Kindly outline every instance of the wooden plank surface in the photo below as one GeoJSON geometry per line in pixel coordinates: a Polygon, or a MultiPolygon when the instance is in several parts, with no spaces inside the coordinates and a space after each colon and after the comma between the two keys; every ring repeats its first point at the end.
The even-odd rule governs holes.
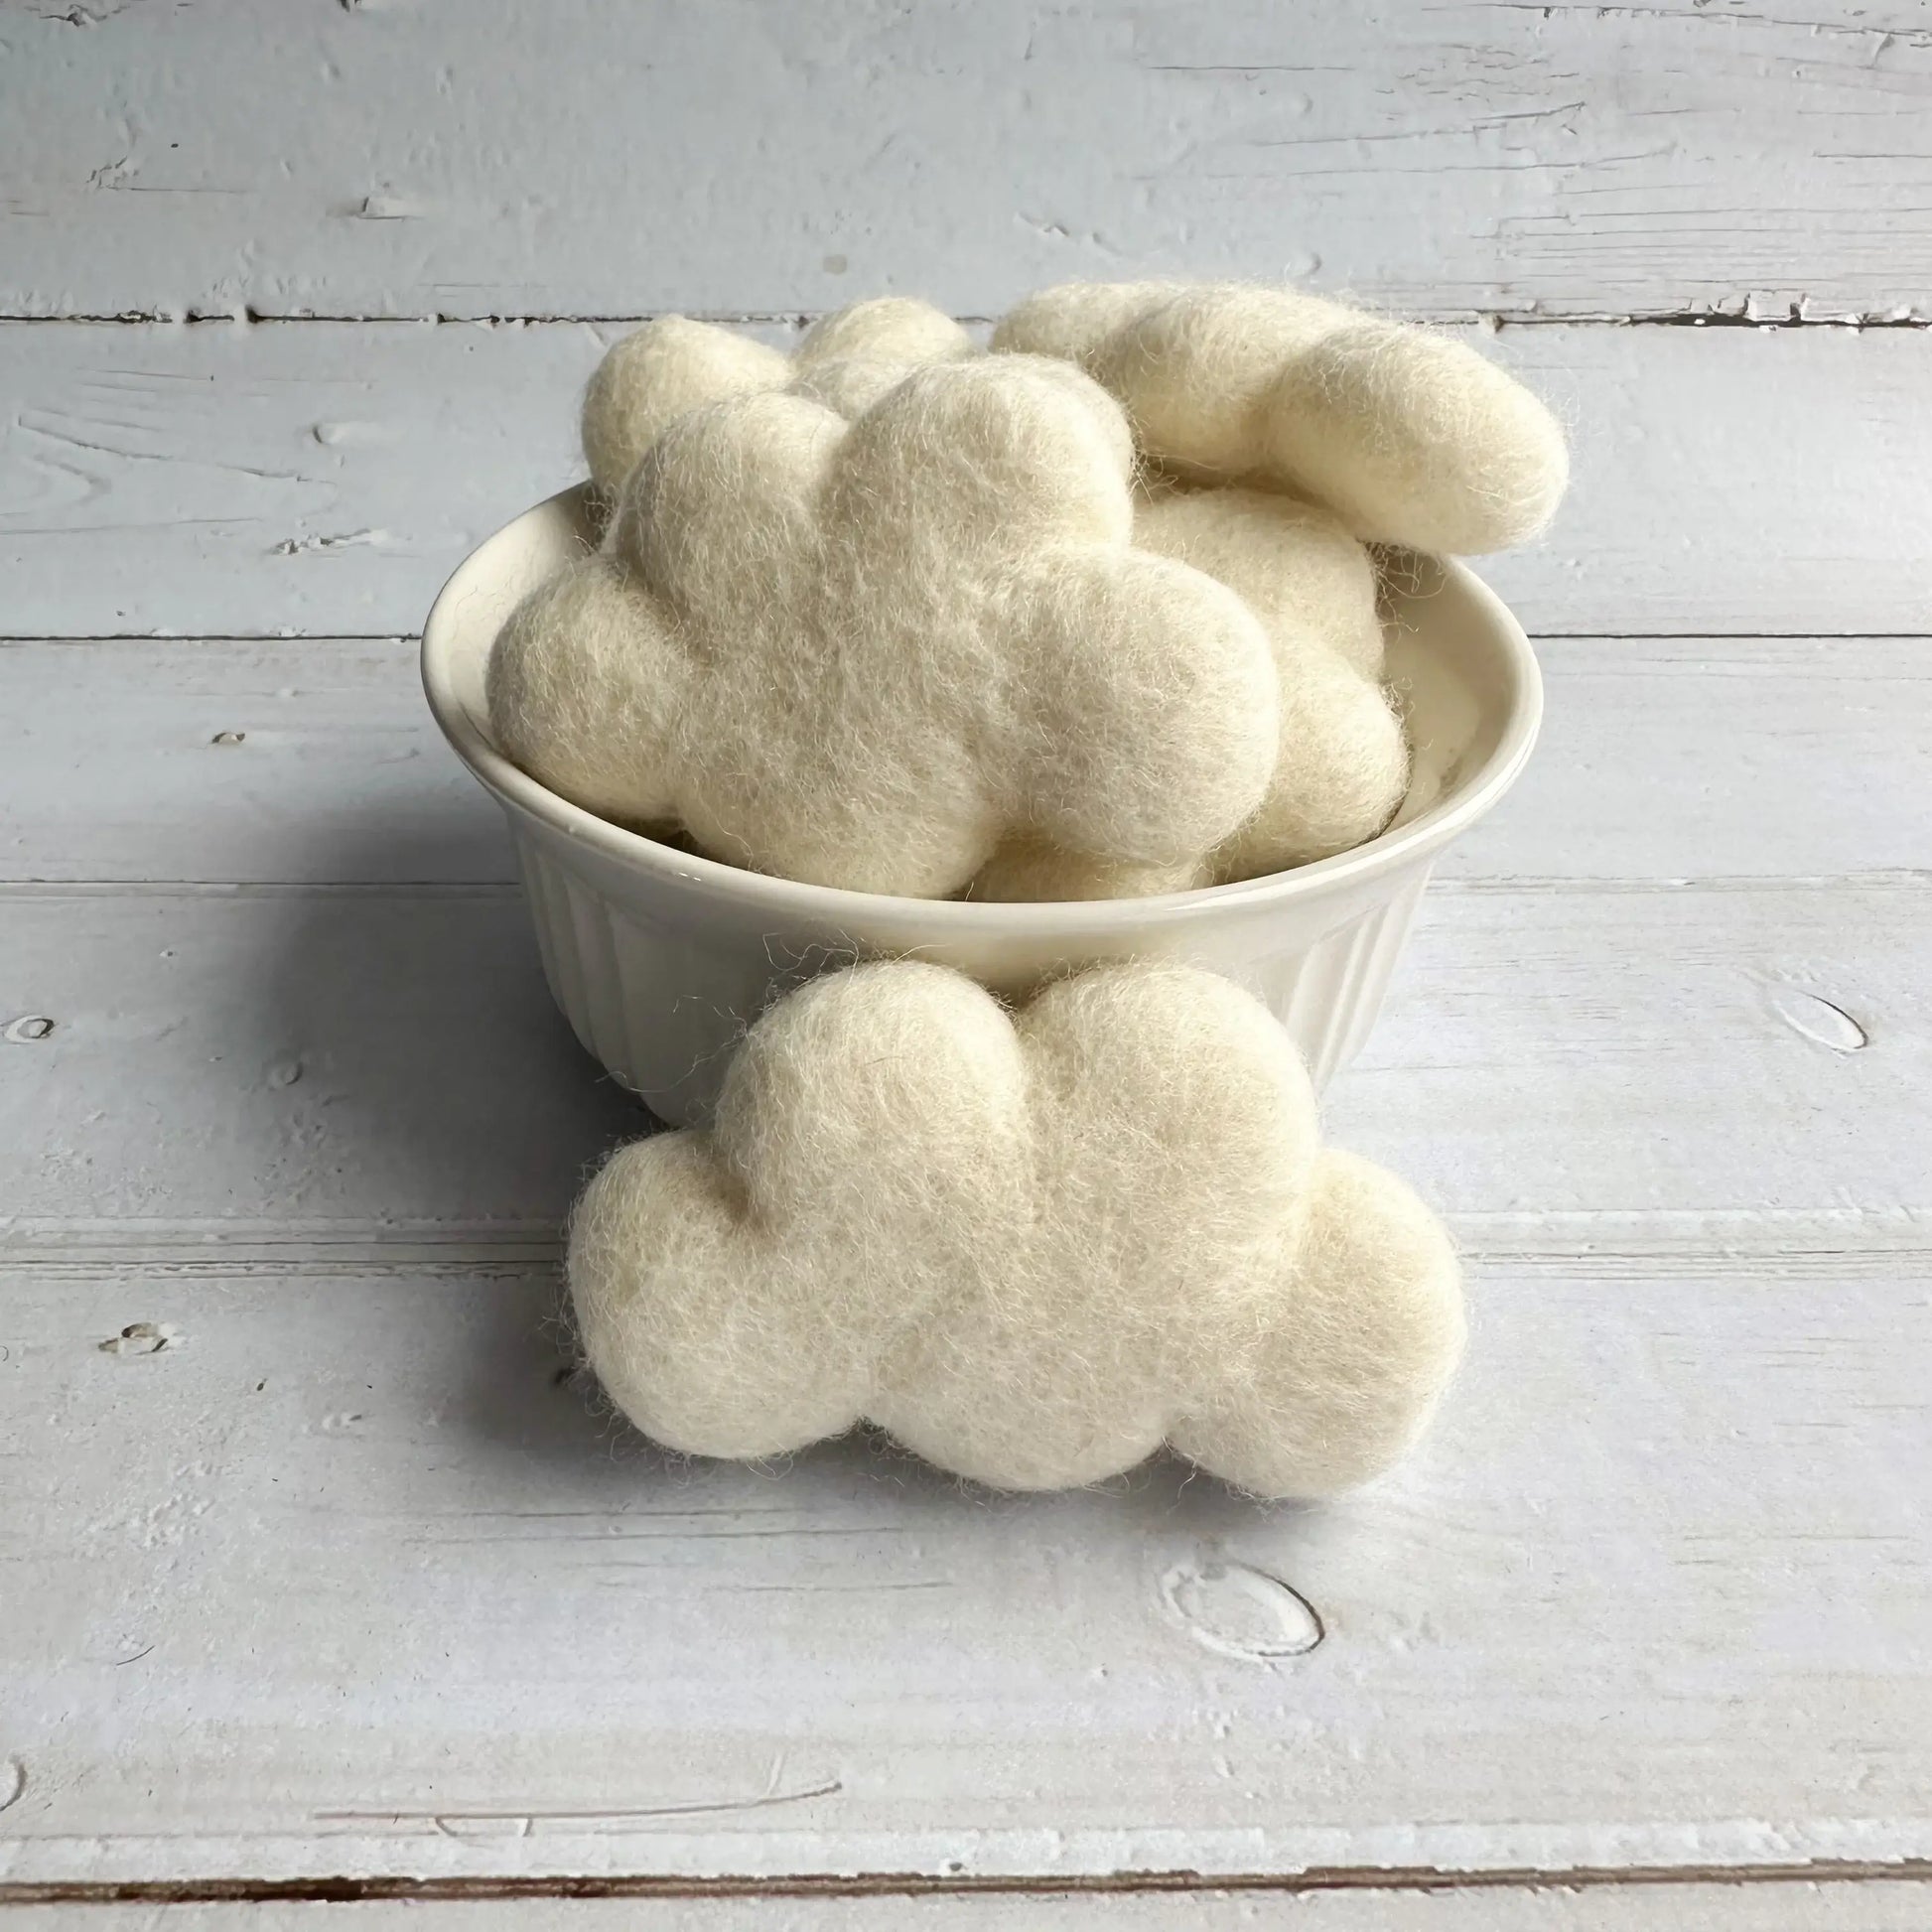
{"type": "Polygon", "coordinates": [[[232,639],[0,643],[0,879],[19,880],[507,883],[515,875],[499,812],[442,740],[424,702],[414,639],[236,640],[232,639]]]}
{"type": "Polygon", "coordinates": [[[1805,1267],[1628,1271],[1593,1261],[1477,1268],[1473,1350],[1434,1437],[1396,1475],[1323,1510],[1265,1509],[1162,1462],[1092,1491],[1019,1500],[974,1494],[863,1438],[765,1468],[672,1463],[617,1431],[561,1373],[548,1272],[35,1270],[7,1277],[0,1547],[12,1560],[5,1751],[17,1795],[0,1819],[0,1875],[12,1881],[309,1874],[933,1872],[958,1874],[1695,1865],[1932,1856],[1923,1771],[1932,1715],[1932,1593],[1921,1476],[1932,1454],[1924,1263],[1847,1271],[1831,1256],[1805,1267]]]}
{"type": "Polygon", "coordinates": [[[1932,84],[1932,29],[1920,0],[1813,0],[1781,14],[1746,0],[1659,0],[1640,6],[1237,0],[973,0],[913,9],[843,0],[797,9],[743,0],[691,9],[609,0],[470,0],[458,34],[441,11],[372,1],[289,12],[274,0],[157,8],[78,0],[4,15],[5,71],[24,108],[0,118],[0,310],[27,315],[256,311],[351,315],[613,315],[675,305],[734,314],[836,306],[853,288],[901,287],[980,313],[1045,281],[1126,272],[1289,273],[1428,312],[1661,313],[1708,305],[1924,316],[1932,266],[1925,101],[1932,84]]]}
{"type": "MultiPolygon", "coordinates": [[[[236,640],[201,639],[0,643],[0,881],[126,881],[505,883],[514,875],[498,813],[442,742],[422,700],[412,639],[236,640]]],[[[1932,796],[1932,654],[1915,638],[1613,638],[1542,639],[1547,708],[1543,742],[1519,788],[1473,836],[1449,848],[1440,878],[1639,881],[1848,877],[1924,871],[1930,854],[1923,800],[1932,796]],[[1801,774],[1807,809],[1788,809],[1801,774]]]]}
{"type": "Polygon", "coordinates": [[[9,1932],[1261,1932],[1282,1926],[1304,1932],[1918,1932],[1932,1921],[1932,1886],[1906,1881],[1868,1883],[1789,1881],[1765,1884],[1647,1884],[1642,1886],[1408,1891],[1381,1889],[1265,1893],[1231,1891],[947,1896],[537,1899],[420,1902],[29,1906],[9,1916],[9,1932]]]}
{"type": "MultiPolygon", "coordinates": [[[[52,742],[70,748],[80,713],[150,722],[159,753],[106,733],[114,764],[155,758],[156,841],[252,818],[325,887],[11,886],[0,981],[53,1027],[8,1040],[0,1140],[42,1155],[9,1192],[4,1466],[0,1551],[27,1581],[11,1655],[0,1873],[10,1883],[314,1874],[1284,1871],[1300,1866],[1668,1867],[1932,1856],[1919,1793],[1932,1704],[1932,1577],[1913,1475],[1926,1458],[1926,924],[1932,904],[1913,870],[1835,880],[1887,811],[1906,854],[1923,821],[1912,645],[1865,641],[1717,650],[1574,642],[1580,722],[1653,681],[1695,680],[1667,714],[1731,719],[1719,765],[1756,798],[1709,848],[1800,856],[1820,877],[1670,884],[1647,847],[1623,880],[1522,878],[1531,847],[1438,888],[1388,1019],[1330,1107],[1334,1136],[1397,1163],[1449,1211],[1473,1256],[1476,1348],[1441,1433],[1407,1470],[1334,1511],[1261,1512],[1165,1464],[1093,1494],[1016,1503],[969,1496],[869,1441],[817,1450],[777,1473],[665,1463],[558,1383],[553,1227],[585,1162],[637,1121],[569,1043],[542,996],[516,898],[490,880],[434,886],[390,878],[398,815],[435,826],[444,794],[358,721],[408,690],[402,646],[28,646],[25,695],[81,672],[52,742]],[[1834,833],[1745,738],[1827,736],[1872,796],[1834,833]],[[280,707],[238,745],[214,746],[203,705],[252,692],[280,707]],[[360,669],[289,698],[300,649],[360,669]],[[281,820],[230,775],[250,747],[285,760],[251,781],[281,820]]],[[[1627,756],[1547,758],[1573,792],[1525,814],[1587,868],[1625,863],[1605,783],[1681,811],[1689,745],[1632,717],[1627,756]]],[[[106,853],[134,813],[16,749],[28,798],[72,795],[21,848],[106,853]]]]}
{"type": "MultiPolygon", "coordinates": [[[[491,528],[577,477],[576,396],[616,326],[210,325],[188,328],[0,325],[0,377],[15,405],[0,417],[0,632],[16,635],[413,633],[449,570],[491,528]]],[[[1921,632],[1932,610],[1932,548],[1924,540],[1924,504],[1932,494],[1932,340],[1924,332],[1564,327],[1507,329],[1482,344],[1539,387],[1574,422],[1577,482],[1555,528],[1540,544],[1482,567],[1533,632],[1601,634],[1921,632]]]]}

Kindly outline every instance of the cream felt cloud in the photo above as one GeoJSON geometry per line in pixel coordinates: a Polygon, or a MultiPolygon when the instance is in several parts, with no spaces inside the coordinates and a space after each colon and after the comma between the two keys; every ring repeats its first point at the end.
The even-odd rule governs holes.
{"type": "Polygon", "coordinates": [[[953,320],[921,301],[889,297],[868,301],[820,319],[804,336],[795,356],[726,329],[676,316],[657,318],[619,342],[606,354],[587,387],[581,418],[582,441],[594,483],[607,499],[615,497],[631,469],[658,436],[682,414],[732,396],[792,386],[850,417],[858,414],[915,365],[977,353],[969,335],[953,320]]]}
{"type": "Polygon", "coordinates": [[[1137,897],[1195,889],[1215,882],[1207,855],[1165,865],[1101,861],[1088,854],[1071,852],[1036,837],[1019,836],[1002,842],[971,882],[963,897],[990,902],[1092,900],[1137,897]]]}
{"type": "Polygon", "coordinates": [[[657,319],[619,342],[604,356],[587,387],[580,420],[583,449],[597,489],[607,500],[614,497],[636,461],[669,424],[685,413],[731,395],[780,387],[790,378],[790,361],[782,351],[739,334],[676,316],[657,319]]]}
{"type": "Polygon", "coordinates": [[[1275,493],[1226,487],[1154,493],[1141,502],[1135,524],[1136,545],[1202,570],[1232,588],[1261,619],[1269,634],[1279,679],[1278,756],[1269,788],[1256,812],[1210,857],[1210,872],[1217,881],[1259,876],[1348,850],[1378,833],[1394,813],[1408,785],[1409,756],[1404,731],[1381,685],[1383,642],[1374,570],[1366,552],[1328,511],[1275,493]]]}
{"type": "Polygon", "coordinates": [[[591,1363],[614,1402],[647,1435],[681,1451],[752,1459],[783,1453],[869,1419],[941,1467],[1001,1487],[1035,1489],[1086,1483],[1132,1466],[1166,1442],[1217,1475],[1260,1496],[1322,1496],[1393,1462],[1423,1427],[1458,1356],[1463,1328],[1457,1266],[1445,1232],[1402,1181],[1363,1161],[1318,1147],[1311,1090],[1285,1033],[1260,1004],[1224,980],[1192,969],[1143,964],[1099,968],[1050,986],[1015,1017],[960,974],[903,961],[860,967],[809,984],[755,1026],[731,1067],[714,1129],[652,1138],[619,1151],[590,1184],[573,1217],[568,1264],[577,1324],[591,1363]]]}
{"type": "Polygon", "coordinates": [[[1135,544],[1192,565],[1233,588],[1271,630],[1297,633],[1331,650],[1370,679],[1381,679],[1385,655],[1376,567],[1369,552],[1330,510],[1278,492],[1232,485],[1208,488],[1149,487],[1136,498],[1135,544]]]}
{"type": "Polygon", "coordinates": [[[1167,486],[1143,491],[1136,504],[1135,545],[1197,568],[1233,589],[1262,621],[1269,635],[1278,677],[1278,750],[1268,791],[1243,826],[1197,864],[1169,866],[1101,864],[1034,837],[1003,844],[976,879],[969,896],[993,900],[1075,899],[1134,897],[1261,876],[1351,849],[1382,830],[1401,802],[1408,780],[1408,748],[1403,728],[1379,682],[1384,651],[1375,573],[1367,552],[1328,510],[1276,493],[1232,486],[1188,490],[1167,486]]]}
{"type": "MultiPolygon", "coordinates": [[[[1120,408],[1089,378],[1061,361],[1014,355],[926,361],[903,374],[851,420],[797,388],[755,387],[673,416],[627,474],[601,552],[573,565],[517,607],[492,648],[487,701],[497,744],[529,773],[586,808],[623,823],[678,823],[711,855],[810,883],[930,897],[964,889],[1002,840],[1021,835],[1107,866],[1173,868],[1197,862],[1253,815],[1277,762],[1278,678],[1268,632],[1236,592],[1186,564],[1132,547],[1132,445],[1120,408]]],[[[867,365],[843,353],[807,367],[867,365]]]]}
{"type": "Polygon", "coordinates": [[[1292,290],[1238,285],[1073,284],[1036,294],[1011,312],[994,331],[995,349],[1058,355],[1081,364],[1122,401],[1149,456],[1201,481],[1247,481],[1295,491],[1331,507],[1358,538],[1470,555],[1502,548],[1536,533],[1553,514],[1568,480],[1568,456],[1561,427],[1540,401],[1500,368],[1449,336],[1382,319],[1292,290]]]}

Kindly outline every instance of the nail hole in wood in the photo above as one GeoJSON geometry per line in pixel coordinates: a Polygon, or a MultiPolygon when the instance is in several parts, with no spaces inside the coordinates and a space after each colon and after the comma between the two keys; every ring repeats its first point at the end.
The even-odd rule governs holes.
{"type": "Polygon", "coordinates": [[[119,1333],[97,1343],[98,1351],[116,1355],[149,1355],[161,1352],[169,1347],[173,1338],[172,1330],[162,1325],[147,1321],[137,1321],[127,1325],[119,1333]]]}

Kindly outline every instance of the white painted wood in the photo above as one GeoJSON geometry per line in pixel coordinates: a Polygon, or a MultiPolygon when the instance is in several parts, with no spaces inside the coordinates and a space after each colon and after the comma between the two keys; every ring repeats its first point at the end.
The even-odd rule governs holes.
{"type": "Polygon", "coordinates": [[[1932,175],[1922,110],[1932,78],[1932,30],[1920,0],[1815,0],[1779,15],[1742,0],[1664,0],[1641,6],[1222,1],[1208,8],[1134,0],[1006,0],[908,9],[833,0],[807,7],[612,0],[470,0],[459,33],[442,11],[375,1],[299,10],[260,0],[162,9],[81,0],[5,14],[9,111],[0,121],[0,306],[19,315],[235,309],[336,314],[628,314],[672,305],[735,313],[834,307],[854,289],[893,284],[980,314],[1046,280],[1140,272],[1292,273],[1412,308],[1616,314],[1758,302],[1863,313],[1925,307],[1932,257],[1922,213],[1932,175]]]}
{"type": "Polygon", "coordinates": [[[843,1898],[619,1899],[537,1899],[321,1904],[41,1906],[18,1909],[7,1921],[9,1932],[1255,1932],[1286,1926],[1304,1932],[1922,1932],[1932,1920],[1932,1885],[1891,1881],[1856,1883],[1652,1884],[1569,1889],[1396,1891],[1375,1889],[1291,1893],[1229,1891],[843,1898]]]}
{"type": "Polygon", "coordinates": [[[1932,1856],[1924,1799],[1932,1709],[1932,1574],[1922,1486],[1932,1449],[1923,1261],[1853,1273],[1820,1264],[1630,1277],[1592,1263],[1478,1268],[1472,1354],[1434,1436],[1394,1476],[1323,1510],[1265,1509],[1164,1463],[1093,1491],[1016,1500],[970,1494],[872,1440],[821,1447],[776,1469],[669,1464],[560,1387],[550,1280],[459,1271],[181,1274],[34,1270],[5,1277],[0,1544],[11,1572],[1,1747],[19,1794],[0,1819],[0,1877],[16,1882],[220,1875],[893,1872],[1068,1875],[1147,1869],[1642,1867],[1932,1856]]]}
{"type": "Polygon", "coordinates": [[[0,644],[0,876],[9,879],[508,882],[513,866],[499,812],[449,751],[424,703],[414,639],[258,641],[199,639],[0,644]]]}
{"type": "Polygon", "coordinates": [[[640,1125],[549,1009],[491,813],[430,734],[404,636],[478,538],[575,474],[574,395],[618,324],[0,325],[0,1897],[21,1925],[513,1926],[1335,1926],[1903,1932],[1932,1913],[1923,1883],[1689,1883],[1722,1867],[1932,1858],[1932,1535],[1927,1526],[1932,933],[1925,639],[1932,593],[1932,345],[1922,331],[1588,326],[1690,308],[1929,317],[1932,31],[1922,0],[1646,0],[1643,6],[1005,0],[924,8],[480,0],[466,6],[49,3],[0,11],[0,315],[631,316],[670,307],[768,321],[899,286],[974,317],[1063,275],[1289,273],[1424,314],[1531,319],[1484,340],[1575,422],[1578,487],[1551,539],[1490,573],[1549,647],[1550,737],[1522,791],[1445,867],[1381,1031],[1332,1095],[1330,1134],[1404,1169],[1449,1215],[1471,1257],[1474,1350],[1437,1436],[1396,1477],[1327,1511],[1259,1510],[1165,1462],[1097,1492],[1013,1502],[970,1495],[867,1440],[761,1471],[667,1464],[557,1380],[556,1228],[587,1163],[640,1125]],[[351,1876],[1280,1873],[1403,1871],[1379,1893],[23,1906],[23,1884],[351,1876]],[[1432,1871],[1678,1870],[1679,1885],[1419,1890],[1432,1871]]]}
{"type": "Polygon", "coordinates": [[[1546,700],[1544,730],[1532,763],[1507,800],[1469,839],[1451,848],[1438,872],[1445,879],[1701,880],[1926,872],[1932,857],[1932,656],[1922,638],[1633,638],[1538,640],[1546,700]]]}
{"type": "MultiPolygon", "coordinates": [[[[443,746],[421,698],[412,640],[189,640],[0,643],[0,880],[505,883],[514,875],[497,811],[443,746]]],[[[1932,851],[1932,656],[1918,638],[1551,639],[1540,646],[1548,695],[1544,738],[1530,770],[1501,811],[1445,857],[1442,878],[1639,881],[1852,876],[1923,870],[1932,851]]]]}
{"type": "MultiPolygon", "coordinates": [[[[0,325],[0,389],[14,404],[0,420],[0,630],[11,635],[413,632],[446,574],[490,529],[576,476],[575,398],[614,328],[215,324],[194,328],[0,325]]],[[[1611,634],[1918,632],[1926,627],[1932,589],[1932,340],[1923,331],[1509,328],[1484,344],[1548,394],[1575,424],[1577,484],[1551,536],[1484,569],[1534,632],[1611,634]]]]}
{"type": "MultiPolygon", "coordinates": [[[[595,1073],[546,998],[523,906],[506,888],[133,891],[10,888],[0,922],[1,1029],[0,1146],[35,1150],[6,1186],[0,1246],[22,1256],[105,1253],[157,1262],[218,1241],[240,1254],[379,1251],[455,1241],[545,1253],[586,1163],[643,1123],[632,1102],[595,1073]]],[[[1331,1136],[1408,1173],[1479,1253],[1755,1253],[1867,1245],[1923,1252],[1932,1180],[1923,1153],[1932,1132],[1932,897],[1917,883],[1837,886],[1434,888],[1379,1032],[1329,1091],[1331,1136]]],[[[368,826],[348,818],[344,873],[368,826]]]]}

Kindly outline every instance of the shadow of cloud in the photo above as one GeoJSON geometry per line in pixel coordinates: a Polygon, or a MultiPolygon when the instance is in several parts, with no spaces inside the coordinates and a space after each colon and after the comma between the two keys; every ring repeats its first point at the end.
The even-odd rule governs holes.
{"type": "Polygon", "coordinates": [[[583,1177],[614,1145],[655,1128],[651,1116],[584,1053],[549,998],[525,906],[508,883],[446,878],[452,861],[473,855],[476,835],[466,826],[407,828],[350,817],[325,827],[327,876],[352,883],[272,900],[264,972],[268,1018],[308,1169],[301,1190],[335,1213],[366,1223],[375,1238],[450,1243],[554,1239],[583,1177]],[[418,880],[399,881],[404,856],[418,880]]]}
{"type": "Polygon", "coordinates": [[[1294,1520],[1308,1513],[1296,1505],[1261,1505],[1167,1450],[1116,1476],[1072,1491],[1001,1492],[955,1476],[921,1459],[870,1423],[784,1455],[745,1464],[667,1450],[631,1426],[604,1394],[574,1344],[560,1264],[498,1286],[467,1344],[466,1384],[449,1416],[480,1456],[502,1461],[537,1491],[579,1508],[599,1504],[616,1514],[758,1513],[806,1521],[831,1515],[843,1524],[892,1531],[944,1524],[1008,1525],[1017,1536],[1049,1538],[1104,1526],[1114,1535],[1215,1537],[1294,1520]]]}
{"type": "Polygon", "coordinates": [[[966,1523],[1048,1540],[1104,1524],[1112,1535],[1211,1537],[1256,1525],[1257,1505],[1169,1453],[1091,1488],[1050,1494],[1007,1495],[964,1482],[924,1463],[870,1426],[759,1466],[681,1457],[647,1441],[613,1410],[580,1360],[568,1324],[562,1270],[563,1224],[582,1181],[614,1145],[661,1129],[639,1101],[619,1087],[578,1043],[547,993],[527,912],[513,884],[483,877],[473,814],[402,825],[354,814],[318,826],[318,875],[351,883],[271,899],[263,1041],[295,1074],[287,1096],[308,1169],[296,1191],[398,1258],[398,1292],[417,1292],[407,1267],[418,1260],[464,1279],[439,1355],[452,1379],[446,1415],[485,1479],[539,1507],[632,1515],[755,1512],[900,1532],[908,1523],[966,1523]]]}

